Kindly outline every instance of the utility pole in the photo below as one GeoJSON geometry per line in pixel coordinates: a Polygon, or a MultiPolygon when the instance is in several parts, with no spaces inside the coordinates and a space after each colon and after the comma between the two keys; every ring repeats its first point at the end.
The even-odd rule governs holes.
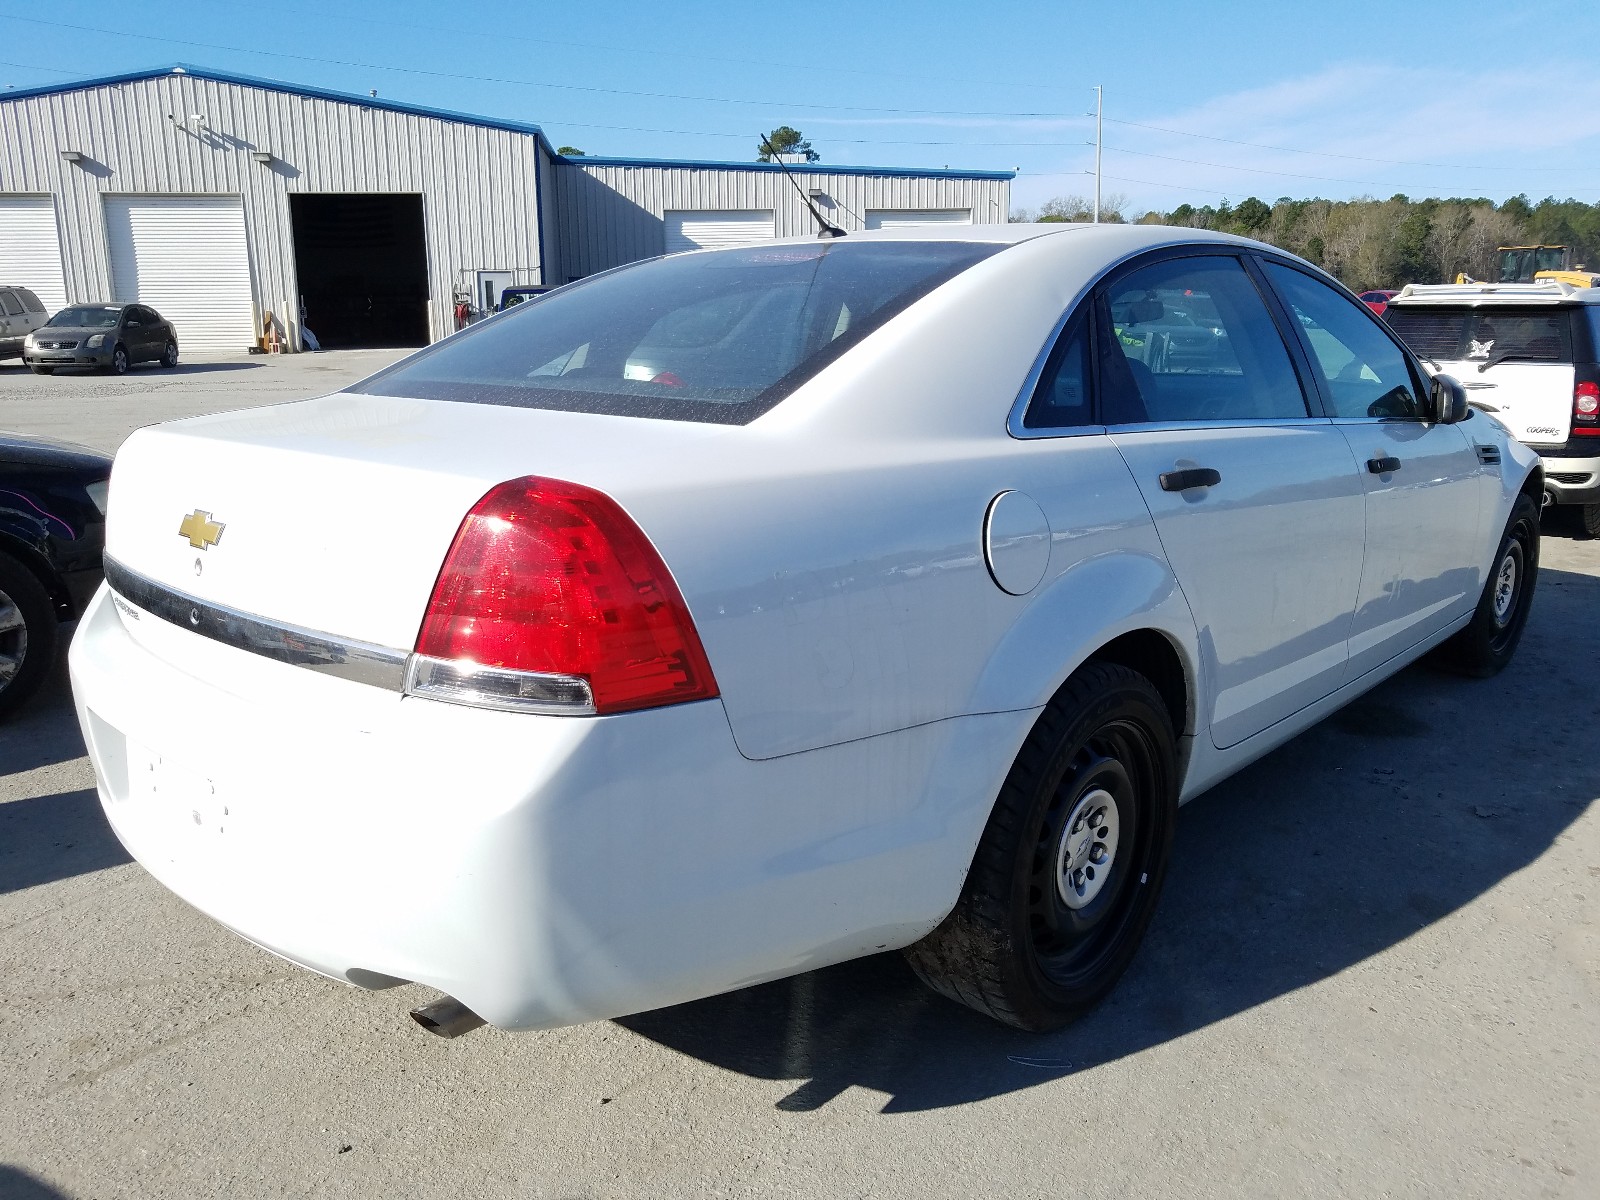
{"type": "Polygon", "coordinates": [[[1095,174],[1095,187],[1093,217],[1093,223],[1100,223],[1101,197],[1102,120],[1103,110],[1103,88],[1097,84],[1095,88],[1097,101],[1096,109],[1095,174]]]}

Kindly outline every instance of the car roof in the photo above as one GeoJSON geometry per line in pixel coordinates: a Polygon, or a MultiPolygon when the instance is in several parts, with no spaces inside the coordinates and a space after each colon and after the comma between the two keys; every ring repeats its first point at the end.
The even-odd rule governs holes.
{"type": "Polygon", "coordinates": [[[1580,288],[1557,280],[1546,280],[1533,283],[1500,284],[1484,283],[1423,285],[1409,283],[1389,301],[1390,305],[1406,307],[1436,305],[1462,306],[1507,305],[1549,306],[1600,303],[1600,288],[1580,288]]]}
{"type": "MultiPolygon", "coordinates": [[[[1195,228],[1154,225],[1133,225],[1121,223],[1055,222],[1032,223],[1014,222],[1002,224],[943,224],[914,226],[889,229],[852,231],[839,240],[844,244],[868,241],[950,242],[981,242],[1014,244],[1046,237],[1064,236],[1115,239],[1121,249],[1164,246],[1179,242],[1217,242],[1272,250],[1276,249],[1237,236],[1195,228]]],[[[816,234],[764,241],[762,245],[776,244],[815,243],[816,234]]]]}

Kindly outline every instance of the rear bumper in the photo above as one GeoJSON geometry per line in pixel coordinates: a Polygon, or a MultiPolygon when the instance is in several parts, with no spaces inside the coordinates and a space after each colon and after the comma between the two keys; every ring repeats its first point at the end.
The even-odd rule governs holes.
{"type": "Polygon", "coordinates": [[[497,1027],[541,1028],[644,1011],[911,942],[933,927],[954,901],[1000,772],[1032,719],[1031,713],[974,717],[759,764],[738,755],[720,702],[710,701],[604,718],[571,718],[476,710],[390,693],[207,643],[205,683],[132,637],[103,587],[81,623],[69,657],[75,698],[109,823],[136,859],[179,896],[260,946],[331,977],[367,986],[408,979],[449,992],[497,1027]]]}
{"type": "Polygon", "coordinates": [[[1600,503],[1600,447],[1596,447],[1592,456],[1586,457],[1541,455],[1546,491],[1556,505],[1600,503]]]}

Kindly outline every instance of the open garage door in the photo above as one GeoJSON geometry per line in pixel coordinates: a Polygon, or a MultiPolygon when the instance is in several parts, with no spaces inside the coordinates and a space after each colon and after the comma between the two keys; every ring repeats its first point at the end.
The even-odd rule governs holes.
{"type": "Polygon", "coordinates": [[[667,253],[741,245],[771,239],[776,235],[773,210],[670,210],[665,212],[665,247],[667,253]]]}
{"type": "Polygon", "coordinates": [[[414,193],[303,193],[290,196],[297,278],[304,309],[304,325],[324,348],[377,348],[425,346],[429,341],[427,260],[422,195],[414,193]]]}
{"type": "Polygon", "coordinates": [[[243,211],[238,196],[107,196],[105,210],[115,300],[149,305],[174,325],[182,353],[244,353],[257,343],[243,211]]]}
{"type": "Polygon", "coordinates": [[[933,225],[972,224],[972,212],[968,209],[920,210],[868,210],[865,215],[867,230],[894,229],[933,225]]]}
{"type": "Polygon", "coordinates": [[[66,297],[55,209],[52,196],[0,196],[0,285],[19,285],[32,291],[51,314],[65,306],[66,297]]]}

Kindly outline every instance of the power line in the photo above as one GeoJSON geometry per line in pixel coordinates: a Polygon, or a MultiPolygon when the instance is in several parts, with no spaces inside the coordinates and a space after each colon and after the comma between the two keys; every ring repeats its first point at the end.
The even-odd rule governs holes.
{"type": "MultiPolygon", "coordinates": [[[[663,56],[661,50],[516,35],[498,30],[491,33],[456,27],[447,27],[354,16],[325,9],[311,10],[275,4],[274,13],[298,13],[316,18],[433,33],[449,33],[501,42],[509,41],[548,46],[600,50],[612,53],[635,54],[658,58],[663,56]]],[[[819,73],[846,74],[876,79],[904,79],[922,83],[930,82],[927,76],[896,72],[838,67],[809,62],[792,68],[812,76],[819,73]]],[[[941,75],[935,82],[942,84],[957,83],[989,87],[1006,87],[1058,92],[1077,91],[1060,85],[1033,83],[1016,80],[1004,81],[964,78],[941,75]]],[[[670,57],[718,63],[754,66],[769,69],[790,65],[763,60],[713,55],[675,50],[670,57]]]]}
{"type": "Polygon", "coordinates": [[[360,61],[336,59],[94,27],[0,13],[0,19],[83,32],[203,49],[262,56],[366,70],[376,70],[425,77],[662,100],[674,100],[770,108],[893,114],[898,115],[1028,118],[1058,118],[1060,113],[945,110],[821,104],[795,101],[755,100],[642,91],[567,84],[394,66],[360,61]]]}

